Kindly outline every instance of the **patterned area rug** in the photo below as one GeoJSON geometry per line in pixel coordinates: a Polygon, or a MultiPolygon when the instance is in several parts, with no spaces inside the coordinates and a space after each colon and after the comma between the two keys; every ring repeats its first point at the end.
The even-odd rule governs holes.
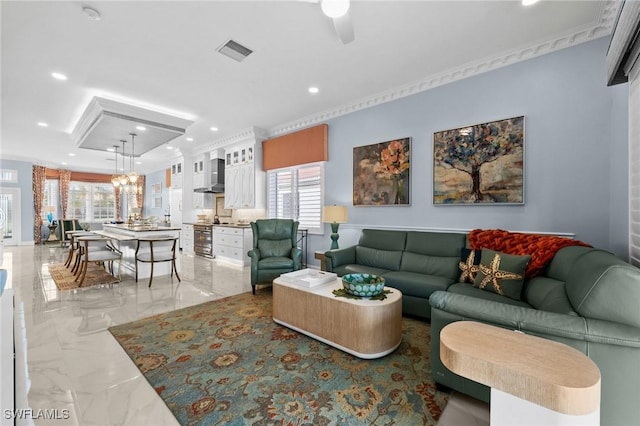
{"type": "MultiPolygon", "coordinates": [[[[59,290],[67,290],[80,288],[75,280],[75,276],[71,273],[69,269],[62,264],[49,264],[49,272],[59,290]]],[[[117,278],[116,278],[103,269],[101,266],[90,264],[87,269],[87,272],[83,283],[82,288],[98,285],[112,284],[118,282],[117,278]]]]}
{"type": "Polygon", "coordinates": [[[182,425],[246,424],[259,425],[390,425],[435,425],[448,400],[448,394],[437,391],[431,377],[429,356],[430,328],[427,322],[403,317],[403,341],[395,352],[378,360],[362,360],[272,322],[272,294],[267,288],[256,295],[246,293],[108,328],[182,425]]]}

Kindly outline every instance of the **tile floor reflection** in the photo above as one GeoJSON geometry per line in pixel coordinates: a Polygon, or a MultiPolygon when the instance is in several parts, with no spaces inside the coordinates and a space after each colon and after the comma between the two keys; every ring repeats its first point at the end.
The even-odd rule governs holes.
{"type": "Polygon", "coordinates": [[[24,337],[26,341],[27,379],[16,372],[16,385],[18,389],[28,386],[27,403],[31,409],[68,410],[69,419],[35,420],[36,425],[178,425],[177,421],[160,398],[107,330],[111,326],[244,292],[251,291],[249,269],[195,256],[181,254],[177,267],[183,282],[164,276],[154,277],[152,288],[148,288],[146,279],[135,282],[132,276],[124,276],[122,282],[111,286],[92,287],[75,291],[59,291],[49,274],[47,264],[55,262],[64,262],[68,250],[57,246],[4,247],[2,267],[9,270],[9,285],[14,289],[17,316],[24,314],[24,337]]]}

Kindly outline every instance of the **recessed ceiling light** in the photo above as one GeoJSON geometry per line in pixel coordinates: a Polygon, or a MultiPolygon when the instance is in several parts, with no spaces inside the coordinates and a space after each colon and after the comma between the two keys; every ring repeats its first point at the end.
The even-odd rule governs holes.
{"type": "Polygon", "coordinates": [[[538,0],[522,0],[522,5],[525,6],[529,6],[534,4],[538,2],[538,0]]]}
{"type": "Polygon", "coordinates": [[[173,149],[173,147],[169,145],[167,145],[166,149],[171,150],[173,149]]]}
{"type": "Polygon", "coordinates": [[[314,86],[310,87],[309,86],[308,92],[309,90],[309,93],[313,94],[317,94],[319,92],[319,88],[317,87],[312,87],[314,86]]]}
{"type": "Polygon", "coordinates": [[[67,76],[61,73],[55,72],[54,72],[50,75],[54,78],[58,80],[62,80],[63,81],[67,80],[67,76]]]}
{"type": "Polygon", "coordinates": [[[101,16],[99,12],[95,9],[88,7],[83,7],[82,11],[88,18],[92,20],[96,20],[96,21],[101,19],[101,16]]]}
{"type": "Polygon", "coordinates": [[[106,151],[110,152],[114,152],[115,150],[115,148],[107,148],[106,151]]]}
{"type": "Polygon", "coordinates": [[[70,153],[68,155],[71,157],[73,157],[77,154],[73,153],[70,153]]]}
{"type": "Polygon", "coordinates": [[[65,162],[61,162],[62,165],[66,165],[69,163],[65,162]]]}
{"type": "Polygon", "coordinates": [[[136,161],[136,163],[134,164],[140,165],[143,163],[140,161],[136,161]]]}
{"type": "Polygon", "coordinates": [[[37,125],[41,127],[48,127],[48,124],[43,122],[38,122],[37,125]]]}
{"type": "Polygon", "coordinates": [[[189,142],[192,142],[194,139],[192,137],[188,137],[185,139],[189,142]]]}
{"type": "Polygon", "coordinates": [[[136,129],[140,131],[145,131],[146,129],[146,127],[139,125],[140,126],[136,126],[136,129]]]}
{"type": "Polygon", "coordinates": [[[219,130],[217,127],[210,127],[210,130],[216,132],[219,130]]]}
{"type": "Polygon", "coordinates": [[[344,15],[348,12],[350,4],[350,0],[321,0],[320,5],[322,10],[325,15],[331,18],[336,18],[340,17],[344,15]]]}

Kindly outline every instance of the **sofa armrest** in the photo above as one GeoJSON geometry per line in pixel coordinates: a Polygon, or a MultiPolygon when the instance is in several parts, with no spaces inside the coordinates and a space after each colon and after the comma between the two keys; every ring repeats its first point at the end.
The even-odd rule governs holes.
{"type": "Polygon", "coordinates": [[[612,322],[544,311],[501,303],[443,291],[437,291],[432,294],[429,300],[432,309],[438,309],[460,317],[465,320],[474,320],[539,336],[552,338],[554,340],[562,340],[566,339],[587,342],[599,343],[630,347],[640,348],[640,328],[612,322]]]}
{"type": "Polygon", "coordinates": [[[352,264],[356,262],[356,246],[353,246],[345,248],[332,250],[325,252],[326,264],[326,268],[328,272],[333,272],[336,267],[347,264],[352,264]]]}

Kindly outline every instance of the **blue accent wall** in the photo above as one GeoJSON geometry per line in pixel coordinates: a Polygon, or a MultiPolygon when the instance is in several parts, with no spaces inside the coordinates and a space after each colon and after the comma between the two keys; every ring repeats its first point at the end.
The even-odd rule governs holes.
{"type": "MultiPolygon", "coordinates": [[[[340,227],[340,247],[356,242],[360,225],[462,229],[491,228],[524,231],[574,233],[577,238],[600,248],[611,250],[623,258],[627,257],[628,159],[628,89],[627,84],[607,88],[605,78],[605,56],[609,40],[603,38],[442,86],[417,94],[329,120],[329,160],[326,165],[325,204],[349,205],[349,223],[340,227]],[[432,205],[433,134],[437,131],[511,117],[525,115],[525,205],[432,205]],[[352,207],[352,152],[355,147],[405,137],[412,137],[411,207],[352,207]]],[[[309,252],[328,249],[330,244],[328,225],[324,236],[310,236],[309,252]]]]}

